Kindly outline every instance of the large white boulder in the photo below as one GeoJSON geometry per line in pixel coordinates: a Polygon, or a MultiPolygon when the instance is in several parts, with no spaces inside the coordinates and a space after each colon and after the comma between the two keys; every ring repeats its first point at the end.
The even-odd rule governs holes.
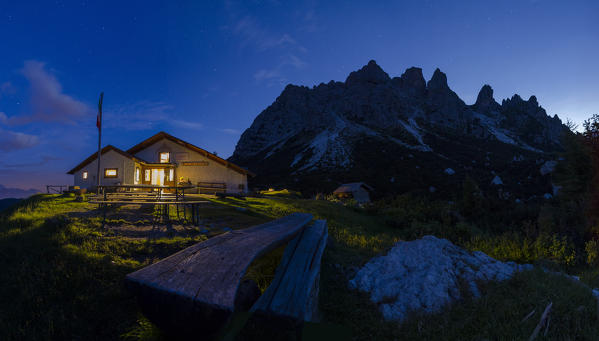
{"type": "Polygon", "coordinates": [[[496,260],[479,251],[469,252],[453,244],[449,241],[431,236],[426,236],[421,239],[408,242],[399,242],[389,251],[387,255],[373,258],[359,270],[354,278],[349,281],[350,288],[370,293],[370,300],[378,305],[385,319],[403,321],[411,311],[423,311],[429,313],[439,312],[443,307],[461,298],[465,290],[475,297],[481,296],[477,281],[504,280],[509,278],[517,271],[532,269],[532,265],[519,265],[513,262],[504,263],[496,260]]]}

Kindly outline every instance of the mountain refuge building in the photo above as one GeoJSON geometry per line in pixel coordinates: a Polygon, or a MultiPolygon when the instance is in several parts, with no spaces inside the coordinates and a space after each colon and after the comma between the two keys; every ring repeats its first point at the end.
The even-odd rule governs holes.
{"type": "Polygon", "coordinates": [[[349,183],[343,184],[336,189],[333,193],[337,198],[342,199],[346,199],[351,198],[355,199],[358,204],[362,204],[370,202],[370,194],[373,190],[373,188],[366,184],[362,182],[357,182],[353,183],[349,183]]]}
{"type": "MultiPolygon", "coordinates": [[[[203,149],[163,132],[160,132],[125,151],[111,145],[106,146],[101,150],[100,173],[100,185],[151,185],[174,186],[178,184],[194,185],[201,191],[202,187],[208,192],[247,193],[247,175],[254,176],[251,172],[203,149]]],[[[97,186],[97,151],[67,173],[74,176],[74,185],[91,190],[97,186]]]]}

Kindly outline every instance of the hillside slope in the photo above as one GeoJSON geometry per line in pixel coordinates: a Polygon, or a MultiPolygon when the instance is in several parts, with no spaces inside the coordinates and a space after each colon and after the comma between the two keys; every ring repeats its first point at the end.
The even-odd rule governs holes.
{"type": "Polygon", "coordinates": [[[399,77],[390,78],[373,60],[365,66],[350,74],[344,82],[331,82],[310,88],[302,86],[288,85],[274,103],[259,114],[251,125],[242,135],[230,160],[247,167],[258,174],[254,183],[259,186],[281,185],[296,189],[312,191],[329,191],[340,183],[351,181],[364,181],[370,184],[380,193],[391,193],[410,190],[452,189],[467,175],[474,178],[483,188],[491,186],[491,182],[498,174],[506,190],[520,196],[551,192],[550,182],[539,171],[540,166],[551,157],[551,153],[560,149],[560,136],[567,129],[557,116],[549,117],[533,95],[527,101],[516,95],[499,103],[494,100],[492,88],[487,84],[482,87],[475,104],[467,105],[448,87],[446,75],[438,69],[427,83],[420,68],[409,68],[399,77]],[[443,171],[451,167],[450,175],[443,171]]]}

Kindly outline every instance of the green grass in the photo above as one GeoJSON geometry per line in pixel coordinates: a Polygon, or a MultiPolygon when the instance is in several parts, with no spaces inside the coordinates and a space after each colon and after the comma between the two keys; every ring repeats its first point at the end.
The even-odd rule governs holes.
{"type": "MultiPolygon", "coordinates": [[[[298,211],[312,213],[316,219],[327,219],[330,239],[323,258],[319,304],[324,323],[348,328],[356,340],[432,339],[439,340],[497,340],[528,339],[548,301],[553,301],[552,321],[545,340],[577,339],[594,340],[599,334],[596,304],[588,289],[563,277],[535,271],[520,274],[505,282],[487,284],[483,290],[483,297],[476,300],[467,299],[436,315],[415,315],[402,325],[384,321],[381,315],[365,294],[348,289],[347,282],[356,270],[372,257],[386,251],[398,240],[418,238],[424,234],[430,233],[449,238],[460,245],[475,249],[482,249],[494,256],[508,260],[538,261],[553,257],[547,250],[560,251],[559,245],[552,248],[553,241],[527,249],[521,239],[503,234],[489,234],[470,225],[453,221],[445,203],[406,201],[392,210],[358,209],[326,201],[278,197],[274,198],[225,198],[211,199],[219,206],[202,211],[202,219],[210,224],[239,228],[259,223],[298,211]],[[519,321],[534,308],[537,313],[523,324],[519,321]]],[[[165,339],[164,335],[140,314],[134,299],[122,286],[126,274],[204,239],[203,235],[196,233],[145,239],[124,238],[101,228],[101,222],[92,205],[75,201],[73,196],[37,195],[0,214],[0,284],[0,340],[75,339],[111,339],[150,340],[165,339]]],[[[279,249],[252,265],[247,275],[257,281],[263,291],[268,284],[283,250],[279,249]]],[[[583,282],[599,287],[599,269],[584,267],[577,270],[583,282]]],[[[126,224],[117,217],[112,222],[116,224],[126,224]]]]}
{"type": "Polygon", "coordinates": [[[295,198],[299,198],[302,196],[300,192],[286,189],[281,189],[283,190],[272,190],[274,191],[266,190],[260,191],[259,194],[264,196],[267,197],[280,197],[295,198]]]}
{"type": "Polygon", "coordinates": [[[84,212],[92,209],[89,204],[76,202],[72,196],[38,195],[27,200],[21,205],[0,215],[0,282],[2,286],[0,299],[0,340],[75,339],[114,339],[134,328],[140,319],[134,298],[125,291],[122,285],[124,276],[133,270],[199,241],[205,237],[160,239],[144,241],[123,239],[107,236],[105,231],[100,229],[100,219],[93,216],[89,218],[74,217],[72,212],[84,212]]]}

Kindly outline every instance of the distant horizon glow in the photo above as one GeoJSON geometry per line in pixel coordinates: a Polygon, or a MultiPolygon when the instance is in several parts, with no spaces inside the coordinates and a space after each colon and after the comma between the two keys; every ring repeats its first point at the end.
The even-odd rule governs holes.
{"type": "Polygon", "coordinates": [[[317,1],[295,2],[226,0],[222,2],[199,2],[177,3],[163,1],[26,3],[8,2],[0,4],[0,33],[5,53],[0,56],[0,183],[7,188],[44,189],[47,184],[72,184],[72,178],[65,173],[97,149],[95,115],[99,92],[105,92],[103,145],[111,144],[124,150],[162,130],[221,156],[230,157],[240,136],[259,113],[273,103],[287,84],[313,86],[333,80],[341,81],[373,59],[392,77],[398,77],[410,66],[420,67],[428,81],[437,67],[446,74],[450,88],[468,104],[474,103],[483,84],[492,86],[497,103],[518,93],[525,100],[534,95],[549,115],[572,120],[581,126],[583,121],[599,111],[599,66],[595,59],[599,52],[599,1],[564,2],[558,1],[447,2],[410,0],[399,2],[384,1],[376,2],[317,1]]]}

